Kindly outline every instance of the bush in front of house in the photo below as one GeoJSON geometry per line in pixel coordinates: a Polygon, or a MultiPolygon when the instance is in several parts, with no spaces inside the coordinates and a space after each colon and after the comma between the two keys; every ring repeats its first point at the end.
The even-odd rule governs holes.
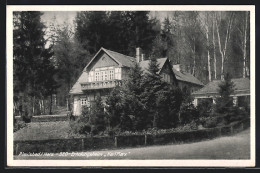
{"type": "Polygon", "coordinates": [[[183,105],[182,106],[180,112],[180,120],[181,124],[188,124],[193,121],[197,121],[199,117],[199,114],[200,116],[198,109],[196,107],[195,108],[193,104],[185,104],[183,105]]]}
{"type": "Polygon", "coordinates": [[[242,108],[237,107],[234,107],[230,108],[227,114],[227,121],[230,123],[235,121],[239,121],[246,118],[247,116],[248,118],[248,114],[246,110],[242,108]]]}
{"type": "Polygon", "coordinates": [[[213,103],[211,99],[201,99],[197,107],[197,109],[199,112],[200,116],[206,117],[210,116],[210,115],[212,112],[213,107],[213,103]]]}
{"type": "Polygon", "coordinates": [[[85,135],[90,134],[91,130],[91,125],[89,123],[89,117],[86,117],[80,116],[74,121],[70,121],[69,123],[71,128],[71,132],[78,134],[83,134],[85,135]]]}
{"type": "Polygon", "coordinates": [[[80,116],[74,121],[70,121],[70,125],[73,133],[83,134],[88,135],[86,134],[96,135],[100,133],[103,133],[103,135],[105,130],[106,130],[107,125],[107,121],[106,116],[104,112],[104,107],[102,102],[101,97],[97,97],[95,101],[92,106],[93,107],[82,106],[82,109],[81,116],[80,116]]]}

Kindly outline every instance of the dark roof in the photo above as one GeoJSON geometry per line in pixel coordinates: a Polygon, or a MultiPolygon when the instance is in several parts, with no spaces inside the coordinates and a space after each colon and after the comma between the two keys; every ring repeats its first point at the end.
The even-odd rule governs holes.
{"type": "Polygon", "coordinates": [[[69,93],[72,94],[83,94],[83,91],[81,89],[81,84],[79,83],[87,82],[88,77],[87,72],[83,71],[79,78],[76,82],[71,89],[69,93]]]}
{"type": "MultiPolygon", "coordinates": [[[[210,82],[204,87],[199,90],[192,93],[192,95],[203,95],[218,94],[219,84],[223,81],[219,80],[212,80],[214,81],[210,82]]],[[[247,78],[236,78],[238,79],[233,79],[230,81],[234,82],[235,87],[234,88],[234,94],[242,93],[246,93],[249,94],[250,92],[250,80],[247,78]]]]}
{"type": "Polygon", "coordinates": [[[122,66],[130,67],[134,65],[134,62],[137,60],[133,57],[124,55],[120,53],[116,52],[103,48],[102,49],[113,58],[117,60],[122,66]]]}
{"type": "MultiPolygon", "coordinates": [[[[139,64],[140,66],[144,72],[148,72],[147,71],[149,67],[149,64],[150,60],[146,60],[139,62],[139,64]]],[[[159,65],[159,69],[161,70],[167,59],[168,58],[158,58],[157,61],[159,65]]]]}
{"type": "Polygon", "coordinates": [[[181,72],[176,70],[177,69],[172,68],[177,80],[186,82],[202,86],[204,86],[204,84],[195,77],[189,73],[185,72],[181,72]]]}

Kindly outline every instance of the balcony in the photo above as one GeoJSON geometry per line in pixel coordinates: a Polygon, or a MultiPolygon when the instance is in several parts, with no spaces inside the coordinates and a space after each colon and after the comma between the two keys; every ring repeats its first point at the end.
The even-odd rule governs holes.
{"type": "Polygon", "coordinates": [[[108,88],[112,88],[117,86],[121,86],[122,85],[122,81],[120,80],[110,80],[108,81],[97,81],[89,82],[81,83],[81,88],[83,91],[86,90],[104,89],[108,88]]]}

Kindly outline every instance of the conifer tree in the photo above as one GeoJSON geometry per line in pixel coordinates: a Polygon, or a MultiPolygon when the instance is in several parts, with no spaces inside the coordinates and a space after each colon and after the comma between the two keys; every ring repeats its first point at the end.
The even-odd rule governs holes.
{"type": "Polygon", "coordinates": [[[91,122],[93,123],[94,128],[98,131],[104,131],[106,128],[106,119],[104,111],[104,106],[102,100],[100,96],[99,96],[97,97],[96,98],[94,104],[92,108],[91,122]]]}
{"type": "Polygon", "coordinates": [[[142,130],[146,125],[147,118],[145,114],[144,113],[144,109],[143,104],[142,104],[140,95],[141,95],[143,91],[142,80],[143,76],[143,72],[141,68],[138,63],[134,63],[136,64],[130,69],[128,78],[125,85],[124,84],[125,97],[127,109],[127,113],[132,116],[132,119],[129,119],[129,117],[125,116],[121,118],[125,119],[123,120],[128,122],[127,125],[129,128],[131,125],[134,130],[142,130]]]}
{"type": "Polygon", "coordinates": [[[157,97],[158,92],[165,87],[166,83],[161,80],[161,76],[159,74],[159,65],[156,58],[152,57],[149,63],[148,71],[145,73],[144,78],[142,82],[143,83],[144,91],[141,95],[141,101],[144,105],[146,111],[149,116],[148,119],[151,123],[152,128],[153,127],[157,127],[158,118],[159,114],[156,103],[157,97]]]}
{"type": "Polygon", "coordinates": [[[15,97],[20,94],[24,96],[18,99],[23,99],[21,109],[26,112],[30,116],[36,114],[36,103],[37,99],[40,99],[46,95],[52,95],[55,83],[53,77],[51,73],[53,68],[52,64],[50,60],[53,54],[51,48],[46,48],[47,39],[46,41],[44,37],[45,35],[45,27],[41,20],[42,13],[35,11],[25,11],[21,12],[14,12],[14,37],[13,35],[14,47],[13,49],[14,53],[14,89],[15,97]],[[44,71],[44,75],[42,75],[44,71]]]}
{"type": "Polygon", "coordinates": [[[219,85],[219,90],[218,90],[220,97],[219,96],[216,100],[216,111],[220,113],[227,113],[233,105],[233,98],[229,96],[234,92],[234,87],[235,87],[234,83],[231,81],[231,77],[229,73],[227,73],[224,77],[224,81],[222,81],[219,85]]]}

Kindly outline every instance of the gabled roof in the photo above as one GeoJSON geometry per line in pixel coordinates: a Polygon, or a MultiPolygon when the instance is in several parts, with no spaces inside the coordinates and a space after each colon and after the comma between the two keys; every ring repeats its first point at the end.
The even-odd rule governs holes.
{"type": "MultiPolygon", "coordinates": [[[[145,73],[148,69],[149,68],[149,64],[150,60],[145,60],[140,62],[139,63],[139,64],[142,69],[142,71],[143,69],[145,73]]],[[[161,70],[165,63],[167,59],[168,58],[158,58],[157,61],[159,65],[159,74],[161,70]]]]}
{"type": "Polygon", "coordinates": [[[99,53],[103,51],[107,54],[115,61],[120,65],[118,66],[124,66],[129,67],[133,66],[134,62],[136,61],[134,57],[127,56],[120,53],[115,52],[104,48],[102,47],[95,55],[91,60],[86,66],[84,69],[86,70],[94,60],[99,54],[99,53]]]}
{"type": "Polygon", "coordinates": [[[181,72],[176,70],[177,69],[172,68],[177,80],[186,82],[202,86],[204,86],[204,84],[195,77],[189,73],[185,72],[181,72]]]}
{"type": "Polygon", "coordinates": [[[88,77],[88,73],[84,71],[83,71],[79,78],[73,86],[69,92],[71,94],[83,94],[83,91],[81,89],[81,84],[79,83],[87,82],[88,77]]]}
{"type": "Polygon", "coordinates": [[[105,52],[113,58],[117,60],[122,66],[130,67],[134,65],[134,62],[137,60],[133,57],[124,55],[120,53],[109,50],[108,49],[102,48],[105,52]]]}
{"type": "MultiPolygon", "coordinates": [[[[250,80],[247,78],[236,78],[238,79],[234,79],[230,80],[235,84],[234,91],[235,89],[234,94],[243,93],[250,94],[250,80]]],[[[215,80],[211,82],[210,82],[204,87],[199,90],[191,94],[193,95],[203,95],[218,94],[219,90],[219,84],[223,81],[219,80],[215,80]]]]}

